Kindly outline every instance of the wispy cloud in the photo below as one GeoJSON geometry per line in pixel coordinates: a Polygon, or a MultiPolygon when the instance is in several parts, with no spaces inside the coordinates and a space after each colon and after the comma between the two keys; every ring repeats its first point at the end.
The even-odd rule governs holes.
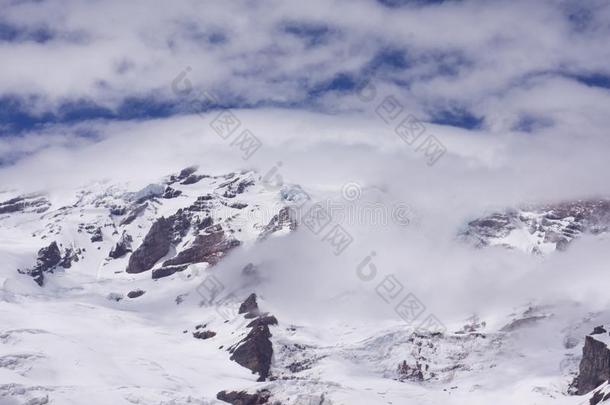
{"type": "MultiPolygon", "coordinates": [[[[144,2],[46,2],[7,2],[0,25],[0,57],[3,61],[0,79],[0,97],[19,107],[14,113],[24,124],[15,126],[10,115],[4,114],[2,123],[15,131],[26,130],[52,117],[51,122],[62,122],[63,116],[78,115],[80,106],[88,105],[97,110],[81,118],[133,119],[187,112],[169,89],[168,82],[186,66],[192,66],[191,80],[197,88],[217,93],[224,104],[243,106],[283,106],[337,111],[354,109],[352,92],[362,80],[372,80],[398,94],[425,120],[472,129],[485,127],[508,131],[515,125],[511,116],[554,114],[539,104],[536,111],[516,111],[510,100],[514,88],[539,94],[541,88],[520,89],[518,82],[541,72],[551,72],[579,85],[572,88],[578,94],[587,92],[589,87],[608,89],[610,47],[608,43],[610,7],[605,1],[578,2],[565,0],[484,2],[479,0],[461,1],[313,1],[303,5],[271,0],[260,2],[241,1],[230,3],[180,1],[171,4],[144,2]],[[149,114],[133,114],[134,104],[150,105],[149,114]]],[[[546,90],[554,93],[560,90],[547,83],[546,90]]]]}

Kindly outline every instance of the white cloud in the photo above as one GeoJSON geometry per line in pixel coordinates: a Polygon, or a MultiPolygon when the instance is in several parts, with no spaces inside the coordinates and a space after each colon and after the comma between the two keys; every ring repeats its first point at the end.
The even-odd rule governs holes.
{"type": "MultiPolygon", "coordinates": [[[[504,95],[532,75],[547,72],[607,72],[610,55],[607,21],[610,9],[604,2],[591,3],[592,17],[585,29],[575,30],[567,15],[575,3],[566,1],[516,2],[490,2],[476,1],[451,2],[424,7],[388,8],[372,0],[344,1],[312,1],[305,4],[277,1],[228,3],[183,1],[166,4],[146,1],[126,2],[18,2],[5,6],[4,19],[14,25],[24,27],[48,27],[50,32],[82,35],[82,41],[67,40],[62,34],[44,43],[29,41],[0,43],[1,72],[0,95],[39,95],[38,103],[29,106],[34,112],[57,107],[67,100],[89,99],[100,105],[116,107],[127,97],[173,97],[168,83],[187,66],[194,68],[189,77],[195,86],[250,105],[260,102],[304,102],[313,84],[328,82],[339,72],[363,73],[380,50],[388,47],[405,50],[408,68],[379,74],[376,80],[393,80],[386,84],[418,112],[455,103],[492,117],[505,108],[504,95]],[[286,22],[315,24],[328,27],[333,33],[315,46],[307,46],[307,41],[281,31],[286,22]],[[439,69],[452,70],[452,74],[439,76],[439,69]],[[492,112],[485,108],[490,101],[497,106],[492,112]],[[214,34],[223,40],[208,42],[214,34]],[[409,85],[396,85],[396,79],[409,85]]],[[[323,108],[343,108],[349,106],[349,98],[321,95],[323,108]]],[[[559,84],[549,89],[570,96],[586,93],[586,89],[565,89],[559,84]]],[[[538,102],[534,110],[552,113],[552,108],[538,102]]]]}
{"type": "MultiPolygon", "coordinates": [[[[552,74],[607,71],[610,52],[607,36],[608,7],[599,7],[588,29],[575,31],[561,11],[566,2],[501,2],[465,1],[420,8],[387,8],[373,1],[304,2],[158,2],[64,2],[18,3],[6,8],[5,18],[18,24],[50,26],[51,31],[86,32],[86,41],[5,42],[0,45],[0,94],[40,95],[39,102],[27,106],[35,113],[59,106],[63,100],[84,98],[114,108],[127,96],[148,96],[151,91],[171,98],[170,83],[187,65],[193,67],[188,78],[197,89],[210,90],[222,97],[230,95],[252,105],[261,101],[303,101],[307,82],[325,82],[341,71],[362,71],[383,47],[405,48],[410,68],[373,78],[379,92],[374,102],[364,103],[354,94],[321,94],[318,107],[327,113],[259,108],[235,111],[241,122],[263,141],[263,147],[250,161],[244,161],[237,150],[213,133],[208,124],[213,114],[144,121],[100,121],[50,126],[12,138],[0,138],[0,160],[20,159],[15,165],[0,168],[1,189],[60,191],[98,179],[129,180],[144,185],[190,164],[200,164],[201,170],[216,173],[252,167],[264,173],[281,160],[284,179],[338,196],[342,184],[353,180],[380,192],[387,201],[405,201],[414,206],[423,220],[414,228],[353,229],[359,253],[379,250],[379,265],[399,274],[440,311],[458,301],[463,304],[455,310],[469,310],[489,299],[502,304],[517,290],[520,302],[537,294],[537,288],[553,276],[553,261],[545,264],[510,253],[488,252],[474,258],[468,248],[454,245],[455,230],[468,218],[491,209],[528,202],[577,198],[607,193],[607,157],[610,151],[608,91],[552,74]],[[427,124],[427,132],[435,135],[447,146],[447,153],[434,167],[428,167],[422,154],[404,143],[374,112],[384,95],[395,95],[409,112],[426,119],[427,110],[458,104],[485,118],[486,129],[471,131],[427,124]],[[277,32],[285,21],[325,23],[338,33],[314,48],[306,46],[293,37],[277,32]],[[521,113],[550,118],[552,125],[528,134],[511,131],[521,113]],[[434,77],[440,66],[432,55],[456,57],[455,74],[434,77]],[[221,33],[226,40],[211,44],[204,39],[208,32],[221,33]],[[439,275],[442,282],[432,286],[422,268],[439,275]],[[529,288],[520,289],[534,270],[539,270],[529,288]],[[93,140],[81,137],[82,130],[97,134],[93,140]],[[457,280],[467,285],[456,291],[457,280]],[[386,78],[405,81],[400,86],[386,78]]],[[[319,279],[298,277],[299,272],[311,271],[331,286],[319,294],[331,294],[345,284],[356,289],[362,287],[349,279],[360,255],[327,260],[312,247],[298,251],[299,239],[289,239],[282,248],[295,252],[295,257],[281,257],[271,271],[278,271],[277,283],[314,283],[319,279]],[[304,261],[280,275],[298,257],[304,261]],[[327,274],[336,269],[336,277],[327,274]]],[[[600,246],[587,245],[575,250],[574,258],[600,254],[600,246]]],[[[577,289],[578,298],[601,287],[586,283],[577,289]]],[[[294,294],[311,292],[311,288],[285,289],[294,294]]],[[[552,282],[549,294],[558,294],[561,285],[552,282]]],[[[558,272],[565,282],[567,266],[558,272]]],[[[593,263],[590,271],[597,274],[599,265],[593,263]]]]}

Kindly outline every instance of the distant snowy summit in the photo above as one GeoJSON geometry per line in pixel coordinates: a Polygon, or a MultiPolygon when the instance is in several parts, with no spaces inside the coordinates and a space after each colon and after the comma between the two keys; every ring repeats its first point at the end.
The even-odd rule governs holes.
{"type": "Polygon", "coordinates": [[[572,241],[583,234],[591,234],[595,235],[606,233],[610,230],[610,200],[603,199],[582,200],[535,206],[530,206],[493,213],[487,216],[469,222],[465,230],[460,233],[460,237],[479,247],[490,246],[501,246],[516,249],[535,254],[545,254],[558,250],[565,250],[572,241]]]}
{"type": "Polygon", "coordinates": [[[73,196],[62,196],[62,200],[73,201],[68,205],[55,206],[52,198],[42,194],[13,197],[0,204],[0,226],[16,229],[15,237],[26,241],[38,255],[35,263],[19,270],[32,276],[39,285],[44,285],[45,275],[69,268],[74,271],[96,269],[100,277],[119,277],[126,274],[149,273],[152,278],[162,278],[185,270],[192,265],[213,266],[228,252],[244,243],[251,243],[276,235],[285,234],[296,228],[296,222],[289,214],[290,199],[285,199],[286,192],[265,185],[260,175],[252,171],[235,172],[217,176],[200,174],[196,167],[188,167],[179,173],[171,175],[159,182],[134,191],[117,184],[93,185],[84,189],[75,190],[73,196]]]}

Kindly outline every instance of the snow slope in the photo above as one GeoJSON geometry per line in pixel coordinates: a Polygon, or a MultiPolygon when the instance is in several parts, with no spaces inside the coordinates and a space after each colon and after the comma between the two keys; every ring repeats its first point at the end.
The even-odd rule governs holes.
{"type": "MultiPolygon", "coordinates": [[[[441,333],[413,328],[397,318],[307,316],[290,309],[284,292],[270,293],[258,262],[248,266],[248,258],[259,258],[277,240],[287,240],[305,231],[280,214],[285,207],[294,206],[295,187],[280,190],[267,187],[256,172],[248,171],[211,176],[189,169],[149,185],[99,183],[47,195],[31,197],[0,215],[0,320],[0,404],[224,404],[216,398],[220,390],[256,392],[267,388],[273,401],[285,404],[550,404],[579,404],[588,402],[588,397],[570,395],[570,387],[578,369],[585,336],[596,326],[610,321],[610,312],[593,312],[570,299],[539,303],[518,303],[504,312],[483,309],[476,317],[469,314],[444,321],[448,329],[441,333]],[[264,381],[232,359],[227,350],[248,336],[250,319],[237,312],[240,304],[251,293],[257,291],[260,310],[276,316],[279,324],[269,326],[273,348],[270,376],[264,381]],[[188,211],[186,226],[171,229],[171,248],[148,269],[138,273],[126,272],[133,253],[143,245],[155,221],[188,211]],[[209,235],[214,225],[222,228],[225,240],[238,240],[240,245],[198,262],[188,262],[186,268],[164,277],[153,278],[154,271],[167,267],[162,263],[193,247],[200,235],[209,235]],[[67,269],[56,265],[44,272],[43,286],[37,285],[27,271],[36,263],[36,252],[55,240],[63,253],[68,249],[80,252],[67,269]],[[116,259],[108,256],[125,233],[132,236],[131,251],[116,259]],[[197,339],[192,333],[204,330],[216,333],[208,339],[197,339]],[[212,294],[208,288],[211,279],[218,283],[212,294]],[[130,299],[129,292],[144,291],[142,295],[130,299]],[[199,226],[208,216],[212,222],[199,226]]],[[[490,236],[490,244],[509,244],[530,252],[536,244],[545,253],[544,238],[513,227],[501,240],[490,236]]],[[[546,224],[544,214],[519,214],[519,222],[546,224]]],[[[357,305],[352,290],[339,292],[343,306],[357,305]]],[[[573,224],[562,217],[551,221],[549,226],[566,228],[573,224]]],[[[329,315],[339,307],[338,300],[322,303],[329,315]]],[[[2,200],[13,200],[18,193],[4,192],[2,200]]],[[[502,223],[504,232],[514,217],[502,223]]]]}

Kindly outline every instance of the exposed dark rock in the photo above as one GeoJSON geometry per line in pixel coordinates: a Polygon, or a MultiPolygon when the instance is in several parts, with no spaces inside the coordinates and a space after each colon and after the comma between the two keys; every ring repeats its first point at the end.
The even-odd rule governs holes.
{"type": "Polygon", "coordinates": [[[591,334],[592,335],[607,333],[606,329],[602,326],[600,325],[601,326],[596,326],[591,334]]]}
{"type": "Polygon", "coordinates": [[[293,373],[298,373],[310,369],[323,358],[328,357],[325,355],[316,355],[311,353],[309,349],[314,348],[311,346],[296,343],[292,344],[281,344],[279,349],[283,358],[293,360],[285,367],[293,373]]]}
{"type": "Polygon", "coordinates": [[[610,392],[605,393],[601,390],[599,390],[594,393],[590,399],[589,402],[590,405],[596,405],[600,403],[605,401],[610,400],[610,392]]]}
{"type": "Polygon", "coordinates": [[[0,203],[0,214],[12,213],[22,211],[25,206],[25,201],[23,197],[17,197],[0,203]]]}
{"type": "Polygon", "coordinates": [[[195,202],[190,206],[186,209],[192,212],[208,212],[208,214],[213,206],[213,201],[212,203],[213,197],[210,195],[207,195],[203,196],[199,196],[195,202]]]}
{"type": "Polygon", "coordinates": [[[59,248],[56,242],[52,242],[49,246],[43,248],[38,251],[37,262],[34,268],[23,271],[19,270],[20,273],[29,274],[40,287],[44,284],[44,273],[52,273],[62,260],[62,256],[59,248]]]}
{"type": "Polygon", "coordinates": [[[254,373],[258,373],[259,377],[258,381],[265,381],[269,374],[270,366],[273,353],[273,348],[270,340],[271,334],[268,326],[264,325],[252,328],[246,337],[238,343],[235,347],[231,349],[231,354],[230,360],[234,361],[246,368],[250,369],[254,373]]]}
{"type": "Polygon", "coordinates": [[[189,212],[182,209],[179,209],[175,214],[171,215],[168,219],[171,224],[171,242],[174,244],[178,244],[187,233],[191,226],[191,216],[189,212]]]}
{"type": "Polygon", "coordinates": [[[177,190],[169,186],[167,186],[163,194],[162,193],[162,198],[166,199],[170,199],[175,198],[181,195],[182,193],[182,191],[181,190],[177,190]]]}
{"type": "Polygon", "coordinates": [[[147,202],[144,203],[139,205],[138,205],[130,211],[129,215],[124,219],[121,221],[120,226],[128,225],[130,224],[141,215],[145,211],[148,206],[147,202]]]}
{"type": "Polygon", "coordinates": [[[261,316],[256,318],[247,325],[247,327],[269,326],[273,326],[278,325],[278,321],[276,317],[272,315],[267,315],[269,316],[261,316]]]}
{"type": "Polygon", "coordinates": [[[227,188],[229,188],[239,180],[239,177],[235,177],[235,173],[229,173],[231,174],[225,176],[226,180],[227,178],[229,180],[222,183],[218,186],[218,189],[227,188]]]}
{"type": "Polygon", "coordinates": [[[591,336],[586,336],[585,343],[583,349],[583,353],[579,368],[579,373],[576,379],[577,393],[581,395],[589,392],[610,379],[610,350],[606,344],[591,336]]]}
{"type": "Polygon", "coordinates": [[[245,179],[245,180],[240,181],[237,185],[235,192],[237,194],[241,194],[250,186],[251,186],[255,184],[253,180],[249,179],[245,179]]]}
{"type": "Polygon", "coordinates": [[[231,355],[230,359],[249,369],[254,373],[259,373],[259,381],[263,381],[268,377],[273,353],[273,348],[270,340],[271,334],[269,328],[270,325],[277,325],[277,319],[273,316],[258,316],[260,313],[256,299],[256,295],[253,293],[241,304],[238,313],[243,314],[247,317],[259,317],[247,325],[251,329],[247,336],[229,349],[231,355]]]}
{"type": "Polygon", "coordinates": [[[114,216],[122,216],[126,214],[127,210],[128,209],[124,206],[123,206],[114,205],[110,207],[110,214],[114,216]]]}
{"type": "Polygon", "coordinates": [[[198,338],[196,339],[201,339],[205,340],[213,337],[216,336],[216,332],[215,332],[208,330],[200,330],[202,331],[197,331],[193,333],[193,337],[198,338]]]}
{"type": "Polygon", "coordinates": [[[158,279],[170,276],[178,272],[184,271],[188,266],[188,264],[184,265],[166,266],[153,270],[152,274],[152,278],[154,279],[158,279]]]}
{"type": "Polygon", "coordinates": [[[235,247],[239,246],[240,242],[234,239],[228,239],[222,229],[206,234],[202,234],[197,236],[190,247],[186,248],[173,258],[164,262],[164,266],[180,265],[205,262],[214,265],[220,260],[220,257],[235,247]]]}
{"type": "Polygon", "coordinates": [[[171,241],[171,236],[170,234],[172,226],[171,221],[163,217],[161,217],[154,223],[145,238],[143,242],[133,253],[130,258],[126,271],[128,273],[139,273],[151,269],[155,263],[169,252],[171,241]]]}
{"type": "Polygon", "coordinates": [[[296,361],[292,363],[285,367],[291,372],[294,373],[298,373],[307,370],[311,369],[315,361],[311,361],[308,359],[304,360],[296,361]]]}
{"type": "Polygon", "coordinates": [[[90,239],[92,243],[101,242],[103,241],[103,234],[101,228],[97,227],[99,228],[96,228],[93,234],[90,239]]]}
{"type": "Polygon", "coordinates": [[[189,176],[196,172],[198,168],[197,166],[191,166],[181,170],[181,172],[177,175],[172,175],[170,178],[169,183],[173,183],[181,181],[185,179],[189,176]]]}
{"type": "Polygon", "coordinates": [[[20,196],[0,203],[0,214],[6,214],[20,212],[26,212],[41,213],[45,212],[50,208],[51,204],[46,198],[39,195],[31,195],[29,196],[20,196]]]}
{"type": "Polygon", "coordinates": [[[127,254],[127,253],[132,252],[132,244],[133,240],[131,236],[124,231],[122,235],[117,243],[111,250],[109,253],[109,257],[115,259],[121,258],[127,254]]]}
{"type": "Polygon", "coordinates": [[[267,404],[271,395],[268,390],[261,390],[253,394],[249,394],[245,391],[222,391],[217,394],[217,399],[234,405],[258,405],[267,404]]]}
{"type": "Polygon", "coordinates": [[[468,223],[468,229],[465,234],[474,237],[478,239],[477,245],[486,245],[487,243],[486,238],[499,238],[507,236],[516,226],[512,221],[510,216],[506,214],[496,213],[484,218],[474,220],[468,223]]]}
{"type": "Polygon", "coordinates": [[[207,176],[201,175],[191,174],[180,183],[180,184],[185,185],[189,185],[194,184],[198,182],[202,179],[206,177],[207,176]]]}
{"type": "Polygon", "coordinates": [[[213,225],[213,221],[212,217],[208,216],[208,217],[203,218],[199,223],[197,227],[200,230],[204,230],[207,228],[208,228],[213,225]]]}
{"type": "Polygon", "coordinates": [[[64,253],[61,260],[58,265],[59,266],[65,269],[71,268],[72,264],[75,262],[79,262],[80,258],[79,257],[82,253],[81,249],[77,249],[67,248],[64,253]]]}
{"type": "Polygon", "coordinates": [[[290,207],[283,207],[271,220],[265,227],[259,236],[258,240],[263,240],[272,234],[279,231],[283,229],[288,229],[292,231],[296,230],[297,226],[297,222],[292,213],[290,207]]]}
{"type": "Polygon", "coordinates": [[[397,372],[399,381],[404,381],[406,380],[411,381],[415,381],[419,382],[424,381],[424,371],[422,368],[423,366],[417,360],[414,366],[409,366],[405,360],[400,364],[399,364],[397,372]]]}
{"type": "Polygon", "coordinates": [[[245,192],[247,188],[255,184],[255,182],[250,178],[241,179],[240,177],[229,177],[230,180],[223,183],[218,186],[219,189],[225,188],[223,196],[227,198],[233,198],[237,195],[245,192]]]}
{"type": "Polygon", "coordinates": [[[238,314],[251,314],[257,316],[261,313],[260,312],[257,302],[257,297],[255,293],[252,293],[240,306],[238,312],[238,314]]]}
{"type": "Polygon", "coordinates": [[[132,298],[137,298],[145,294],[145,291],[140,289],[136,289],[138,290],[133,290],[131,291],[127,294],[128,298],[134,299],[132,298]]]}

